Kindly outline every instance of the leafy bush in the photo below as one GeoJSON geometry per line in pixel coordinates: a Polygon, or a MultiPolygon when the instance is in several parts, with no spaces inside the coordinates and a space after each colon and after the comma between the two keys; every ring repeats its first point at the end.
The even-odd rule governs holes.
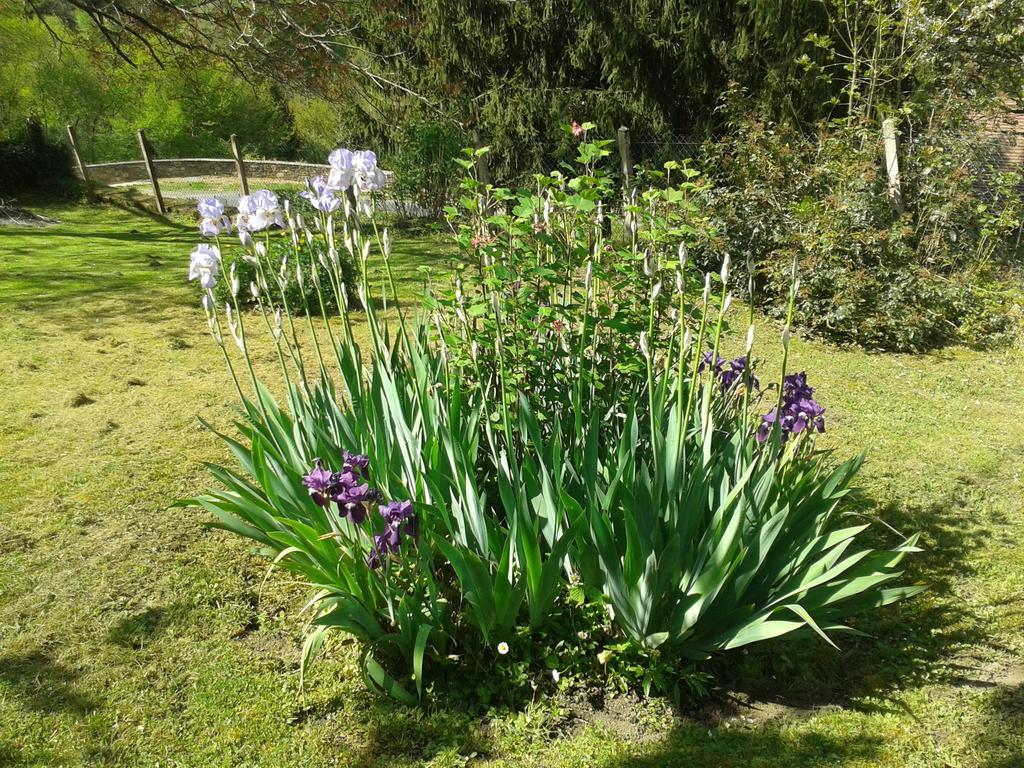
{"type": "Polygon", "coordinates": [[[450,201],[458,180],[458,167],[454,160],[464,143],[463,138],[452,126],[436,122],[415,122],[404,126],[391,160],[395,177],[394,191],[402,202],[416,206],[430,217],[437,218],[450,201]]]}
{"type": "Polygon", "coordinates": [[[981,297],[999,287],[994,267],[1013,256],[1022,210],[1017,177],[990,178],[976,158],[984,153],[984,138],[968,127],[903,143],[907,157],[901,158],[906,212],[895,214],[889,200],[879,129],[861,122],[835,121],[822,125],[817,136],[806,136],[782,125],[767,124],[745,117],[735,120],[727,137],[709,146],[708,163],[720,173],[714,203],[728,251],[751,254],[757,271],[756,301],[778,316],[785,313],[791,259],[798,258],[803,282],[795,316],[800,325],[832,341],[894,351],[920,351],[953,341],[984,342],[1008,330],[1008,312],[981,297]]]}
{"type": "Polygon", "coordinates": [[[74,185],[69,154],[64,147],[49,143],[45,138],[42,127],[34,121],[29,121],[21,134],[0,142],[0,195],[40,190],[64,192],[74,185]]]}
{"type": "MultiPolygon", "coordinates": [[[[288,393],[284,408],[254,376],[242,314],[227,313],[225,322],[243,355],[244,369],[229,355],[213,290],[220,268],[218,253],[202,247],[193,255],[193,275],[204,283],[206,314],[242,399],[241,439],[224,436],[241,469],[212,468],[220,487],[190,501],[212,512],[220,527],[261,543],[263,553],[316,588],[302,668],[320,651],[331,629],[341,629],[358,640],[366,685],[408,703],[453,687],[481,702],[510,695],[543,672],[556,681],[602,678],[648,688],[701,687],[702,672],[686,666],[718,652],[801,629],[829,638],[852,612],[905,598],[919,588],[890,586],[914,538],[887,552],[854,546],[865,526],[846,523],[840,510],[861,459],[833,467],[813,446],[812,432],[824,429],[824,414],[803,374],[786,374],[785,355],[780,387],[761,390],[752,366],[753,330],[742,355],[728,364],[720,356],[731,282],[728,259],[715,275],[695,276],[684,243],[699,214],[692,180],[626,202],[628,243],[605,245],[601,216],[609,216],[610,191],[598,169],[608,144],[583,140],[579,147],[580,176],[539,178],[537,194],[495,189],[469,179],[456,218],[465,214],[477,276],[464,272],[451,297],[431,302],[431,311],[386,322],[366,300],[367,355],[354,337],[352,312],[323,313],[315,374],[288,333],[273,334],[288,393]],[[559,383],[535,391],[547,370],[559,383]],[[559,305],[553,320],[528,317],[559,305]],[[565,337],[549,326],[566,323],[565,337]]],[[[359,205],[345,211],[341,226],[360,267],[360,293],[368,296],[371,280],[359,205]]],[[[394,298],[387,232],[375,239],[394,298]]],[[[319,248],[331,251],[332,233],[318,232],[319,248]]],[[[337,272],[319,291],[343,284],[337,272]]]]}

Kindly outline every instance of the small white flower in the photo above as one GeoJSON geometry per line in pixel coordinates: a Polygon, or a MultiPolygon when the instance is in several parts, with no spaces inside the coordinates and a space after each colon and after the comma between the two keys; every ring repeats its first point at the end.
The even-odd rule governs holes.
{"type": "Polygon", "coordinates": [[[203,289],[212,289],[217,283],[217,279],[220,269],[220,252],[216,246],[205,244],[199,244],[191,254],[190,266],[188,276],[189,281],[198,279],[203,289]]]}
{"type": "Polygon", "coordinates": [[[500,655],[508,655],[510,648],[507,642],[500,642],[497,646],[497,650],[500,655]]]}
{"type": "Polygon", "coordinates": [[[552,669],[551,673],[553,681],[558,684],[561,678],[560,672],[556,669],[552,669]]]}
{"type": "Polygon", "coordinates": [[[729,255],[727,252],[724,256],[723,260],[720,274],[723,284],[728,283],[728,279],[730,270],[730,264],[731,260],[729,255]]]}

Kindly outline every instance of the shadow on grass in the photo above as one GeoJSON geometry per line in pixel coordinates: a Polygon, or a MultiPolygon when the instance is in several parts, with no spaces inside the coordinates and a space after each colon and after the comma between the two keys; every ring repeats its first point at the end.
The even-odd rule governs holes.
{"type": "Polygon", "coordinates": [[[9,766],[23,766],[28,762],[20,747],[13,743],[5,742],[0,742],[0,768],[6,768],[9,766]]]}
{"type": "Polygon", "coordinates": [[[985,714],[983,720],[984,727],[979,730],[976,747],[977,751],[984,756],[980,764],[981,768],[1019,768],[1024,765],[1024,682],[1014,685],[1001,687],[992,694],[985,707],[985,714]]]}
{"type": "MultiPolygon", "coordinates": [[[[856,617],[849,623],[868,637],[835,635],[840,651],[831,648],[814,636],[808,635],[756,644],[743,651],[725,654],[713,663],[716,678],[722,689],[742,693],[752,699],[801,708],[813,708],[832,705],[850,706],[863,697],[885,697],[895,691],[930,681],[958,685],[981,683],[972,676],[977,671],[954,663],[958,650],[967,646],[997,648],[981,621],[953,592],[953,583],[974,573],[974,552],[985,543],[989,531],[972,521],[971,481],[964,479],[951,497],[926,506],[894,502],[880,505],[867,500],[864,511],[903,533],[923,531],[920,545],[925,551],[905,558],[902,584],[925,583],[929,590],[905,602],[856,617]]],[[[898,535],[878,525],[864,544],[876,547],[891,547],[900,540],[898,535]]],[[[856,703],[861,710],[887,706],[856,703]]]]}
{"type": "Polygon", "coordinates": [[[108,642],[125,648],[140,649],[148,642],[163,633],[171,619],[171,613],[168,609],[160,607],[151,607],[125,617],[116,623],[109,631],[107,635],[108,642]]]}
{"type": "Polygon", "coordinates": [[[666,737],[647,744],[634,745],[623,753],[593,763],[598,768],[718,768],[722,766],[802,766],[841,765],[849,763],[868,764],[878,756],[883,737],[860,734],[839,738],[818,734],[784,734],[776,729],[768,727],[728,730],[718,729],[711,731],[688,724],[673,729],[666,737]]]}
{"type": "MultiPolygon", "coordinates": [[[[814,733],[789,734],[772,722],[758,727],[728,729],[707,727],[691,721],[678,722],[671,730],[633,740],[628,737],[579,740],[579,728],[560,729],[543,715],[536,720],[536,727],[515,722],[507,725],[519,733],[519,738],[495,738],[487,721],[472,717],[453,706],[427,712],[374,699],[367,702],[328,702],[326,709],[348,706],[370,721],[361,728],[360,745],[350,754],[353,768],[366,768],[391,762],[425,764],[444,756],[465,760],[507,759],[510,764],[517,764],[501,742],[516,744],[514,749],[530,756],[530,765],[586,765],[595,768],[662,768],[674,766],[689,768],[750,765],[769,766],[808,766],[854,763],[867,765],[880,754],[884,736],[865,733],[836,736],[814,733]],[[575,749],[594,750],[594,754],[576,753],[575,749]]],[[[617,735],[617,729],[599,726],[606,734],[617,735]]],[[[523,713],[520,718],[529,721],[530,715],[523,713]]]]}
{"type": "Polygon", "coordinates": [[[0,658],[0,681],[10,688],[12,696],[26,708],[43,713],[66,712],[83,717],[99,707],[96,701],[78,690],[77,684],[78,673],[54,660],[41,649],[21,654],[12,654],[0,658]]]}

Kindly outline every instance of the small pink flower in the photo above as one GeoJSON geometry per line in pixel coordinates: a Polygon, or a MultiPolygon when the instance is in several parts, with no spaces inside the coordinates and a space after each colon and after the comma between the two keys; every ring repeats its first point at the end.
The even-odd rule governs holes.
{"type": "Polygon", "coordinates": [[[476,234],[471,239],[471,245],[475,250],[492,244],[496,241],[494,237],[486,234],[476,234]]]}
{"type": "Polygon", "coordinates": [[[574,121],[571,124],[571,130],[574,137],[578,138],[584,136],[584,129],[578,122],[574,121]]]}

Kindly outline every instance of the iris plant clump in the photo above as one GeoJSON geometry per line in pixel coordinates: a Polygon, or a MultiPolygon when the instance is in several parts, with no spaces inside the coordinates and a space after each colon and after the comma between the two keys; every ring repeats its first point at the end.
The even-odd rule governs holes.
{"type": "MultiPolygon", "coordinates": [[[[513,192],[468,177],[448,214],[467,265],[444,291],[413,311],[401,305],[390,270],[390,236],[374,223],[374,194],[386,180],[372,152],[335,151],[327,178],[313,179],[295,207],[262,190],[241,201],[236,224],[243,262],[256,265],[249,291],[256,310],[239,312],[240,279],[221,259],[227,225],[217,201],[202,201],[201,233],[217,240],[194,250],[188,276],[200,282],[204,311],[243,407],[239,436],[223,436],[239,468],[212,467],[217,486],[189,502],[209,510],[219,527],[260,543],[263,551],[314,589],[302,671],[337,630],[357,639],[363,677],[368,687],[407,703],[449,690],[442,681],[458,681],[485,699],[503,690],[498,680],[566,685],[613,681],[665,689],[710,655],[793,632],[810,631],[832,644],[852,614],[909,597],[920,587],[898,585],[901,559],[916,549],[914,536],[877,552],[856,543],[867,525],[846,519],[843,508],[862,457],[836,465],[813,445],[825,419],[804,374],[787,373],[790,331],[787,320],[779,385],[762,388],[763,370],[755,376],[753,315],[742,354],[728,361],[727,315],[731,299],[728,257],[717,274],[699,275],[687,251],[702,246],[701,185],[691,172],[670,183],[680,165],[667,165],[665,185],[620,197],[603,167],[611,143],[589,140],[589,123],[566,129],[579,143],[579,176],[538,176],[536,189],[513,192]],[[267,303],[272,287],[293,271],[314,289],[316,318],[267,303]],[[271,385],[256,377],[250,328],[263,324],[281,374],[271,385]],[[368,293],[380,281],[389,287],[391,314],[383,317],[368,293]],[[286,244],[279,264],[267,263],[272,239],[286,244]],[[221,302],[213,288],[226,273],[230,299],[221,302]],[[361,328],[357,336],[350,294],[357,293],[361,328]],[[383,282],[368,267],[372,252],[379,257],[383,282]],[[604,226],[618,206],[624,221],[604,226]]],[[[475,168],[475,149],[463,164],[475,168]]]]}

